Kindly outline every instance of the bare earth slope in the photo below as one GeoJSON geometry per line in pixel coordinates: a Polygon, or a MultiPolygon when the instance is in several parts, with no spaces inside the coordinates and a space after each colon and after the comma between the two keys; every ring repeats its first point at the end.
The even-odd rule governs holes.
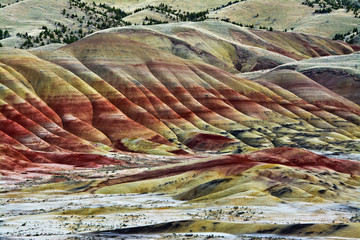
{"type": "MultiPolygon", "coordinates": [[[[56,154],[81,153],[106,155],[110,151],[129,151],[170,155],[195,151],[245,152],[277,146],[287,146],[336,151],[359,151],[359,142],[352,140],[360,137],[360,107],[299,73],[289,71],[271,72],[255,82],[241,78],[219,68],[206,64],[214,61],[214,66],[231,62],[231,58],[221,58],[220,53],[230,57],[235,54],[234,62],[243,59],[257,67],[267,60],[278,66],[285,58],[279,54],[247,45],[239,45],[219,37],[209,36],[209,30],[204,33],[194,32],[185,27],[187,37],[171,25],[171,30],[188,41],[141,28],[137,29],[118,29],[98,33],[72,44],[56,50],[41,50],[30,52],[12,49],[2,49],[0,54],[1,70],[1,142],[22,151],[35,151],[50,162],[59,162],[45,153],[51,152],[56,154]],[[195,44],[201,41],[203,45],[195,44]]],[[[331,54],[352,52],[350,47],[330,40],[322,41],[303,35],[299,44],[295,38],[292,47],[302,43],[306,40],[312,44],[314,49],[332,49],[331,54]]],[[[241,28],[236,32],[229,27],[228,32],[247,39],[254,34],[245,31],[245,35],[239,35],[241,28]]],[[[292,38],[294,34],[288,33],[286,37],[292,38]]]]}
{"type": "Polygon", "coordinates": [[[275,69],[275,70],[282,69],[290,69],[295,70],[303,74],[332,91],[352,101],[357,104],[360,104],[360,56],[358,52],[353,54],[340,56],[335,56],[320,58],[310,59],[289,64],[285,64],[275,69]]]}
{"type": "Polygon", "coordinates": [[[106,30],[103,32],[113,32],[120,33],[132,39],[158,48],[163,51],[166,51],[182,58],[199,61],[203,61],[228,71],[235,72],[239,71],[244,72],[271,68],[281,64],[314,57],[352,53],[353,49],[345,43],[332,41],[330,39],[311,35],[307,35],[295,33],[287,33],[276,31],[272,32],[268,31],[251,30],[228,23],[212,21],[207,22],[189,23],[175,23],[163,25],[135,27],[125,27],[106,30]]]}

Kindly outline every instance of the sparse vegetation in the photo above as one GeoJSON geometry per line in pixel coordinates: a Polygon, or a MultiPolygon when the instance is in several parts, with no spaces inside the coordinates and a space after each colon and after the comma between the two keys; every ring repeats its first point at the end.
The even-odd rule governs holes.
{"type": "Polygon", "coordinates": [[[220,20],[226,22],[231,23],[238,26],[245,27],[252,29],[258,29],[272,31],[274,30],[273,27],[260,26],[256,26],[253,24],[246,24],[238,23],[233,21],[229,21],[231,20],[227,18],[226,19],[222,19],[220,20]]]}
{"type": "MultiPolygon", "coordinates": [[[[169,18],[170,20],[179,21],[203,21],[207,19],[208,19],[207,15],[209,12],[209,10],[202,11],[198,12],[191,12],[172,9],[172,7],[162,3],[160,5],[156,6],[148,5],[145,7],[134,10],[134,13],[142,11],[147,9],[158,13],[165,14],[166,18],[169,18]]],[[[158,24],[164,23],[166,22],[161,22],[158,24]]],[[[153,23],[156,24],[158,23],[153,23]]]]}
{"type": "Polygon", "coordinates": [[[314,13],[321,14],[328,13],[332,12],[332,10],[329,6],[328,8],[323,8],[315,10],[314,13]]]}
{"type": "MultiPolygon", "coordinates": [[[[118,8],[112,7],[106,4],[87,3],[80,0],[68,0],[68,9],[62,9],[61,14],[66,18],[74,20],[75,24],[66,26],[59,22],[55,22],[55,29],[52,30],[46,26],[42,26],[41,32],[36,36],[32,36],[27,33],[17,33],[16,36],[23,38],[24,42],[20,46],[20,48],[25,49],[56,43],[62,43],[69,44],[78,40],[94,32],[95,31],[115,27],[131,25],[131,23],[122,19],[130,15],[147,9],[153,12],[159,13],[165,16],[169,21],[165,20],[165,21],[146,16],[141,25],[148,25],[165,24],[171,21],[179,22],[180,21],[190,21],[194,22],[208,20],[209,9],[207,10],[196,12],[192,12],[173,9],[171,6],[162,3],[157,6],[148,5],[142,8],[135,9],[133,13],[128,13],[118,8]]],[[[224,5],[220,6],[214,9],[219,9],[241,2],[237,0],[232,2],[231,1],[224,5]]],[[[253,25],[247,25],[239,24],[232,22],[236,25],[255,28],[253,25]]],[[[260,29],[268,29],[264,28],[260,27],[260,29]]]]}
{"type": "Polygon", "coordinates": [[[4,30],[0,29],[0,40],[10,37],[10,35],[7,29],[4,30]]]}
{"type": "Polygon", "coordinates": [[[143,22],[143,25],[148,25],[163,24],[168,23],[168,21],[164,21],[158,20],[151,18],[149,18],[146,16],[143,22]]]}
{"type": "Polygon", "coordinates": [[[319,13],[321,14],[328,13],[332,12],[332,10],[344,9],[348,12],[352,11],[355,17],[359,17],[359,10],[360,6],[359,2],[354,1],[350,0],[306,0],[301,4],[306,5],[312,7],[317,7],[321,8],[314,11],[315,14],[319,13]]]}
{"type": "MultiPolygon", "coordinates": [[[[156,17],[148,15],[143,18],[143,20],[137,24],[148,25],[165,24],[170,22],[189,21],[195,22],[209,19],[209,12],[219,10],[246,0],[238,0],[232,1],[215,8],[197,12],[193,12],[176,9],[166,4],[162,3],[157,6],[149,5],[141,8],[135,9],[132,13],[126,12],[120,8],[112,7],[106,4],[88,3],[81,0],[68,0],[68,8],[61,9],[61,14],[66,18],[71,20],[75,23],[69,25],[58,22],[55,23],[55,30],[48,26],[43,26],[39,34],[33,37],[27,33],[17,33],[16,35],[24,39],[19,48],[28,48],[42,46],[53,43],[60,43],[69,44],[78,40],[98,30],[122,26],[132,25],[133,24],[123,19],[126,17],[144,10],[148,10],[151,12],[158,13],[167,19],[160,19],[156,17]]],[[[313,14],[325,14],[337,9],[343,8],[354,13],[355,17],[358,17],[359,4],[354,1],[348,0],[305,0],[303,4],[316,8],[313,14]]],[[[256,24],[240,23],[232,21],[228,18],[223,19],[215,18],[210,18],[228,22],[243,27],[273,31],[275,27],[269,26],[264,26],[256,24]]],[[[336,40],[342,40],[352,44],[357,32],[349,32],[345,34],[336,34],[333,39],[336,40]]],[[[256,14],[253,18],[258,18],[260,14],[256,14]]],[[[289,31],[286,28],[284,32],[289,31]]],[[[0,33],[0,40],[2,39],[0,33]]]]}
{"type": "Polygon", "coordinates": [[[10,6],[12,4],[24,1],[25,0],[17,0],[11,3],[10,2],[6,4],[1,4],[0,2],[0,8],[5,8],[6,6],[10,6]]]}
{"type": "Polygon", "coordinates": [[[350,218],[350,222],[359,222],[360,224],[360,215],[357,214],[355,215],[350,218]]]}
{"type": "MultiPolygon", "coordinates": [[[[10,35],[7,29],[4,30],[0,29],[0,40],[5,39],[9,37],[10,37],[10,35]]],[[[3,47],[2,43],[0,41],[0,47],[3,47]]]]}
{"type": "MultiPolygon", "coordinates": [[[[237,0],[232,2],[231,1],[226,4],[220,6],[213,9],[213,10],[217,11],[215,10],[220,10],[221,9],[232,5],[240,2],[241,1],[237,0]]],[[[245,0],[241,0],[243,1],[245,0]]]]}
{"type": "Polygon", "coordinates": [[[357,28],[355,28],[351,31],[346,32],[348,33],[342,34],[335,34],[335,37],[334,35],[333,40],[338,40],[345,41],[350,44],[354,43],[354,40],[355,36],[359,34],[359,29],[357,28]]]}
{"type": "Polygon", "coordinates": [[[131,23],[121,20],[129,14],[118,8],[112,7],[105,4],[101,4],[97,5],[94,1],[91,5],[80,0],[69,0],[69,5],[68,9],[62,9],[60,13],[67,18],[75,21],[74,26],[66,26],[59,22],[55,23],[55,29],[51,30],[46,26],[42,26],[42,30],[38,36],[31,36],[27,33],[17,33],[17,36],[26,39],[20,47],[25,49],[33,47],[42,46],[53,43],[64,43],[69,44],[76,41],[97,30],[105,29],[113,27],[131,25],[131,23]]]}

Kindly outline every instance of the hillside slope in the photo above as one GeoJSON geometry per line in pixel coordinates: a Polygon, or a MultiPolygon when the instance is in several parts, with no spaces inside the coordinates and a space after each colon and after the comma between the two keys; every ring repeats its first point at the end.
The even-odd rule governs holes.
{"type": "Polygon", "coordinates": [[[276,68],[273,70],[288,69],[295,70],[303,74],[332,91],[352,101],[357,104],[360,104],[360,60],[360,54],[358,52],[350,55],[332,56],[305,60],[283,65],[276,68]]]}
{"type": "MultiPolygon", "coordinates": [[[[259,29],[263,28],[309,34],[325,37],[332,38],[336,35],[348,35],[359,27],[360,21],[353,10],[346,11],[346,3],[338,9],[333,6],[330,13],[317,14],[314,12],[325,9],[316,4],[312,7],[303,4],[303,0],[290,0],[285,1],[271,0],[264,1],[260,0],[234,1],[221,0],[201,1],[190,1],[150,0],[144,1],[122,0],[99,0],[95,1],[89,0],[50,0],[45,2],[38,0],[23,0],[19,1],[3,1],[3,5],[0,5],[0,28],[3,30],[7,29],[11,36],[0,40],[2,45],[10,47],[17,47],[30,48],[44,44],[57,43],[69,43],[81,38],[98,30],[129,25],[148,25],[177,22],[227,21],[251,28],[259,29]],[[53,33],[48,34],[45,30],[49,30],[53,33]]],[[[331,6],[327,3],[326,7],[331,6]]]]}
{"type": "MultiPolygon", "coordinates": [[[[223,64],[230,61],[217,55],[223,53],[233,54],[233,48],[227,49],[232,43],[219,37],[215,41],[206,30],[202,46],[194,43],[196,34],[192,33],[187,41],[154,31],[126,28],[96,33],[75,43],[53,50],[40,49],[32,52],[6,48],[0,50],[1,74],[1,144],[8,144],[33,162],[61,162],[62,154],[79,153],[106,155],[109,151],[128,151],[170,155],[195,151],[245,152],[265,148],[288,146],[311,149],[352,152],[359,151],[359,142],[354,140],[360,138],[360,106],[340,96],[300,73],[286,70],[271,72],[253,82],[206,63],[223,64]],[[219,49],[223,45],[227,51],[219,49]],[[29,150],[37,152],[30,155],[29,150]],[[213,46],[209,49],[203,46],[213,46]]],[[[264,58],[295,61],[280,54],[246,45],[238,45],[251,54],[243,55],[236,51],[238,58],[253,62],[252,66],[260,66],[264,58]]],[[[331,47],[334,54],[353,51],[348,46],[330,41],[314,41],[312,37],[302,36],[309,40],[320,53],[331,47]]]]}

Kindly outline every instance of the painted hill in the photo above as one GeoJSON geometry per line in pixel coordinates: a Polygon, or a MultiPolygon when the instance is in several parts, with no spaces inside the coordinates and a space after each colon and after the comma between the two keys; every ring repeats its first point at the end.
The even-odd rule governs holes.
{"type": "Polygon", "coordinates": [[[348,54],[354,51],[352,47],[342,42],[336,42],[327,38],[296,33],[287,33],[276,31],[253,30],[237,26],[229,23],[213,21],[189,23],[176,23],[163,25],[135,27],[116,28],[104,31],[119,32],[139,41],[169,52],[180,57],[198,61],[199,56],[196,59],[196,55],[200,55],[202,61],[218,67],[228,71],[235,72],[239,71],[244,72],[272,68],[279,64],[287,63],[299,60],[323,56],[348,54]],[[190,52],[185,50],[191,45],[190,52]],[[162,32],[164,35],[157,33],[162,32]],[[220,61],[224,63],[217,63],[220,61]]]}
{"type": "Polygon", "coordinates": [[[283,65],[275,69],[290,69],[295,70],[301,73],[334,92],[350,100],[357,104],[360,104],[360,95],[358,94],[360,90],[360,79],[359,60],[360,56],[358,52],[357,53],[348,55],[326,57],[322,58],[316,58],[283,65]]]}
{"type": "MultiPolygon", "coordinates": [[[[208,30],[192,30],[187,24],[183,28],[176,24],[156,31],[141,27],[118,29],[96,33],[75,43],[56,49],[41,48],[32,52],[6,48],[0,50],[1,74],[1,143],[9,145],[9,152],[17,151],[32,162],[58,162],[67,154],[96,154],[103,156],[112,151],[122,151],[169,155],[191,153],[195,151],[210,151],[226,153],[241,153],[266,148],[286,146],[345,152],[359,152],[360,122],[360,107],[317,83],[303,74],[287,70],[270,71],[255,81],[250,81],[232,74],[224,69],[241,70],[256,70],[287,62],[291,63],[296,59],[322,55],[352,53],[351,47],[341,43],[311,36],[279,33],[282,39],[295,39],[290,46],[275,46],[270,39],[278,33],[254,32],[237,27],[226,29],[233,40],[225,40],[225,31],[212,33],[208,30]],[[256,48],[256,41],[268,42],[268,50],[256,48]],[[313,47],[310,52],[302,48],[304,41],[313,47]],[[169,35],[160,32],[170,31],[169,35]]],[[[215,26],[200,24],[211,30],[215,26]]],[[[107,158],[98,161],[109,162],[107,158]]]]}

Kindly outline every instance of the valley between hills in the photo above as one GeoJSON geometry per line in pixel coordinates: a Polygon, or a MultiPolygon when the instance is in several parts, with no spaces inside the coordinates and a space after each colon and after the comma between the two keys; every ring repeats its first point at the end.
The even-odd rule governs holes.
{"type": "MultiPolygon", "coordinates": [[[[233,11],[240,13],[249,4],[260,5],[259,1],[240,1],[218,8],[220,1],[210,1],[206,4],[195,1],[190,10],[198,12],[211,8],[204,19],[158,22],[167,12],[158,13],[147,6],[162,4],[156,1],[101,1],[93,4],[101,16],[104,2],[116,10],[109,10],[114,17],[123,14],[114,7],[122,7],[126,14],[113,26],[97,29],[64,44],[65,35],[57,35],[60,42],[46,42],[53,30],[51,21],[45,19],[46,29],[33,23],[7,18],[10,36],[2,40],[3,45],[0,49],[0,239],[301,239],[360,239],[360,49],[354,31],[342,41],[332,39],[320,33],[282,30],[284,22],[261,28],[249,21],[247,27],[232,22],[239,18],[233,11]],[[31,27],[35,46],[23,45],[22,35],[14,37],[14,33],[31,27]],[[150,12],[155,24],[133,24],[150,12]],[[216,12],[231,17],[231,22],[210,17],[216,12]],[[46,33],[45,44],[36,43],[35,39],[42,30],[46,33]]],[[[0,17],[14,13],[34,0],[8,1],[0,10],[0,17]]],[[[22,18],[33,19],[38,13],[30,9],[22,18]]],[[[60,11],[68,2],[58,1],[53,7],[60,11]]],[[[304,15],[311,7],[295,1],[288,2],[301,5],[304,15]]],[[[320,17],[329,17],[344,10],[340,8],[320,17]]],[[[59,12],[57,21],[72,21],[59,12]]],[[[345,13],[357,25],[352,10],[345,13]]],[[[279,13],[279,22],[290,17],[279,13]]],[[[171,11],[171,16],[181,18],[180,13],[171,11]]],[[[340,31],[335,25],[333,33],[340,31]]],[[[177,8],[168,1],[171,9],[177,8]]]]}

